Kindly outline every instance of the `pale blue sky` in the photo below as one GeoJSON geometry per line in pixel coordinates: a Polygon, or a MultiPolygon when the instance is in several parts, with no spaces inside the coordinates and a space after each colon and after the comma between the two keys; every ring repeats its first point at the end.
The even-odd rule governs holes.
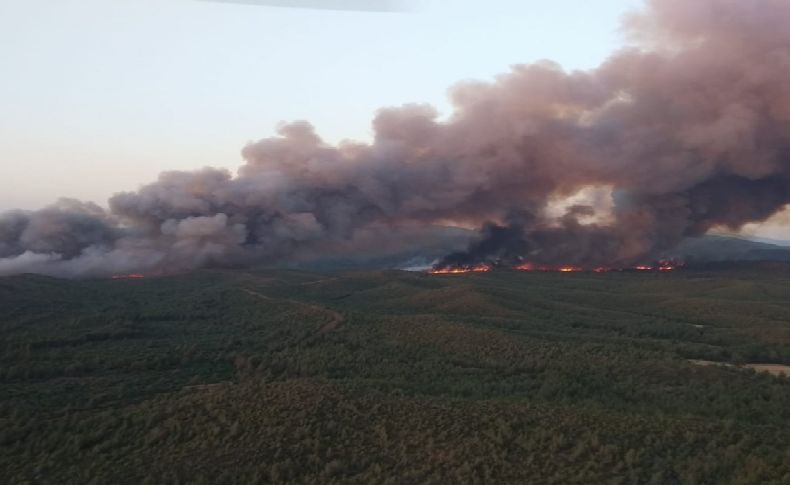
{"type": "Polygon", "coordinates": [[[377,108],[409,102],[429,102],[447,114],[446,89],[462,79],[489,79],[514,64],[550,58],[570,69],[594,67],[620,44],[619,17],[641,3],[637,0],[550,0],[413,0],[418,7],[409,13],[322,11],[214,3],[192,0],[0,0],[0,209],[37,208],[62,195],[104,203],[109,195],[151,181],[164,169],[191,169],[208,165],[235,168],[241,163],[239,151],[246,142],[272,134],[279,120],[310,119],[327,141],[370,138],[370,120],[377,108]]]}

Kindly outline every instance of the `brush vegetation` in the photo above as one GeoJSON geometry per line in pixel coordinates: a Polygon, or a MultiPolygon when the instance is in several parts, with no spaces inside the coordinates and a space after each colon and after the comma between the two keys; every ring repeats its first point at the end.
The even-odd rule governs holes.
{"type": "Polygon", "coordinates": [[[13,483],[790,483],[790,379],[745,368],[746,363],[790,364],[790,273],[783,267],[746,266],[731,270],[680,271],[670,274],[555,274],[504,272],[440,277],[401,272],[379,272],[327,275],[285,271],[206,271],[170,277],[135,280],[68,281],[28,275],[0,279],[0,476],[13,483]],[[693,361],[714,361],[733,365],[698,365],[693,361]]]}

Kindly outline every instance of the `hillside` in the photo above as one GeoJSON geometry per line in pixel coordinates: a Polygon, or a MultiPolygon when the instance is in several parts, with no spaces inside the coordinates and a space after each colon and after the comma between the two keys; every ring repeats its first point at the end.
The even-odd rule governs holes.
{"type": "Polygon", "coordinates": [[[757,241],[735,237],[709,235],[698,238],[688,239],[668,253],[692,263],[699,262],[764,261],[790,261],[790,247],[761,241],[757,241]]]}
{"type": "MultiPolygon", "coordinates": [[[[423,236],[422,245],[419,250],[406,251],[384,247],[380,249],[381,254],[375,257],[369,256],[363,258],[356,254],[351,254],[346,257],[330,257],[323,255],[317,255],[300,262],[287,262],[282,264],[282,269],[325,272],[350,271],[373,271],[389,269],[403,269],[426,268],[453,251],[460,250],[471,241],[478,240],[479,236],[473,232],[459,228],[441,227],[433,227],[428,233],[431,237],[423,236]]],[[[660,259],[680,260],[692,265],[722,262],[790,261],[790,246],[780,245],[777,240],[773,242],[753,240],[734,236],[707,235],[699,238],[688,238],[675,247],[659,255],[660,259]]]]}
{"type": "Polygon", "coordinates": [[[0,397],[0,474],[10,482],[45,483],[526,483],[781,483],[790,481],[790,378],[749,369],[745,364],[790,364],[790,272],[782,266],[743,265],[733,268],[652,273],[571,274],[502,272],[437,277],[398,271],[325,274],[291,271],[207,271],[160,278],[70,281],[27,275],[0,279],[0,397]]]}

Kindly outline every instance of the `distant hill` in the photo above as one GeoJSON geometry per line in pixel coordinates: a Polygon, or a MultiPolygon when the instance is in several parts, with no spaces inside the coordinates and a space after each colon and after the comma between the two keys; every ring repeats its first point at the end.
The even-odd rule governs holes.
{"type": "MultiPolygon", "coordinates": [[[[316,271],[345,271],[395,269],[406,269],[411,270],[427,268],[430,264],[448,253],[447,247],[454,249],[462,248],[466,241],[475,236],[471,231],[458,228],[437,228],[432,235],[433,239],[425,238],[432,243],[417,250],[395,251],[371,257],[361,258],[357,255],[348,255],[344,257],[316,258],[305,262],[288,264],[289,269],[316,271]],[[449,246],[441,246],[445,242],[449,246]]],[[[790,246],[784,246],[767,242],[751,240],[732,236],[709,235],[699,238],[687,239],[671,251],[668,251],[662,256],[681,259],[690,264],[695,264],[742,261],[746,262],[763,261],[790,262],[790,246]]]]}
{"type": "Polygon", "coordinates": [[[700,238],[688,239],[667,254],[668,256],[679,257],[690,263],[702,263],[732,261],[790,261],[790,247],[729,236],[708,235],[700,238]]]}
{"type": "MultiPolygon", "coordinates": [[[[372,271],[389,269],[419,270],[428,268],[432,263],[453,251],[463,249],[469,241],[475,238],[475,232],[462,228],[434,226],[413,236],[418,242],[417,249],[401,249],[381,245],[380,251],[362,257],[358,254],[353,252],[339,256],[328,257],[316,255],[303,261],[286,263],[280,267],[287,269],[306,271],[332,272],[341,271],[372,271]]],[[[687,239],[675,248],[662,255],[667,258],[677,258],[692,264],[745,261],[751,262],[760,261],[790,262],[790,246],[782,246],[781,241],[759,240],[751,240],[733,236],[708,235],[703,237],[687,239]]]]}

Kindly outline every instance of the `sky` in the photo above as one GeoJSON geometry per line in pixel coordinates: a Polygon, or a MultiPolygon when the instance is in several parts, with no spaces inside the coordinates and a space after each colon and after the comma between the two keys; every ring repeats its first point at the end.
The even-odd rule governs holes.
{"type": "Polygon", "coordinates": [[[240,149],[248,143],[273,134],[279,121],[310,120],[327,142],[370,139],[370,121],[379,107],[426,101],[448,114],[447,88],[460,80],[489,79],[516,64],[551,58],[570,70],[594,67],[620,44],[619,17],[639,2],[635,0],[599,0],[595,2],[518,0],[411,0],[412,9],[405,12],[370,12],[299,9],[189,0],[0,0],[0,211],[13,208],[36,209],[63,195],[104,204],[109,196],[121,190],[134,190],[167,169],[188,170],[209,165],[234,169],[241,164],[240,149]]]}
{"type": "MultiPolygon", "coordinates": [[[[640,0],[551,0],[399,0],[412,7],[402,12],[324,10],[253,5],[256,0],[0,0],[0,210],[40,208],[63,196],[104,204],[112,194],[151,182],[164,170],[189,170],[211,165],[235,170],[242,162],[239,150],[249,142],[273,135],[280,121],[310,120],[327,142],[371,139],[370,121],[378,108],[425,101],[449,115],[448,88],[461,80],[487,80],[517,64],[552,59],[568,70],[593,68],[624,43],[618,25],[623,14],[641,5],[640,0]]],[[[745,234],[788,239],[788,212],[767,223],[746,227],[745,234]]],[[[364,4],[367,0],[270,0],[280,4],[364,4]]]]}

